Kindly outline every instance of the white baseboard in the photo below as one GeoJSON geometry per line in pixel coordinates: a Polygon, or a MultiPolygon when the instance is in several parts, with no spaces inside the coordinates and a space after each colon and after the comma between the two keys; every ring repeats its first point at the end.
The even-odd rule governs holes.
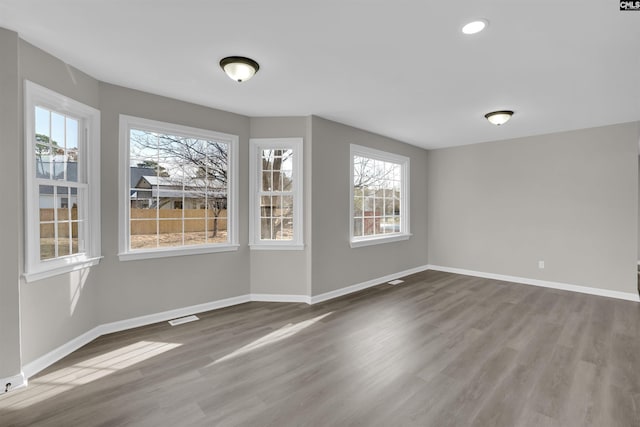
{"type": "Polygon", "coordinates": [[[124,320],[109,323],[98,326],[99,336],[107,334],[144,326],[177,318],[218,309],[240,304],[252,301],[249,295],[243,295],[241,296],[233,297],[201,304],[180,308],[124,320]]]}
{"type": "Polygon", "coordinates": [[[631,301],[640,302],[640,296],[636,293],[632,293],[575,285],[549,281],[497,274],[433,265],[429,265],[428,269],[432,270],[452,273],[483,278],[499,280],[548,288],[570,291],[631,301]]]}
{"type": "Polygon", "coordinates": [[[21,373],[13,376],[0,379],[0,396],[6,392],[10,392],[17,389],[27,386],[27,378],[23,371],[21,373]],[[10,385],[7,391],[5,391],[9,383],[10,385]]]}
{"type": "Polygon", "coordinates": [[[102,335],[117,332],[164,321],[253,301],[270,302],[289,302],[314,304],[345,295],[390,281],[401,277],[427,270],[430,267],[425,265],[392,274],[311,297],[306,295],[256,294],[249,294],[186,307],[99,325],[33,361],[23,366],[25,381],[39,372],[102,335]]]}
{"type": "Polygon", "coordinates": [[[364,282],[321,294],[310,297],[310,304],[315,304],[352,293],[385,283],[392,280],[427,270],[430,267],[427,265],[422,266],[402,271],[364,282]]]}
{"type": "Polygon", "coordinates": [[[309,296],[305,295],[297,295],[275,294],[250,294],[251,301],[262,302],[283,302],[302,303],[311,304],[309,296]]]}
{"type": "Polygon", "coordinates": [[[186,307],[167,311],[109,323],[100,325],[90,330],[31,362],[24,365],[23,371],[26,378],[30,378],[44,369],[97,338],[103,335],[130,329],[194,314],[248,302],[251,300],[249,295],[234,297],[186,307]]]}
{"type": "Polygon", "coordinates": [[[30,378],[54,363],[92,341],[101,335],[99,332],[99,327],[94,327],[94,328],[71,340],[59,347],[49,352],[35,360],[23,366],[23,371],[26,377],[30,378]]]}

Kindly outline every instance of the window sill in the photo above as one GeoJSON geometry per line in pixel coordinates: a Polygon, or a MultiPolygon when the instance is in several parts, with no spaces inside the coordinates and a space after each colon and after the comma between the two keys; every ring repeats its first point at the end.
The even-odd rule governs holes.
{"type": "Polygon", "coordinates": [[[304,250],[305,246],[302,244],[265,244],[249,244],[251,250],[277,251],[285,251],[304,250]]]}
{"type": "Polygon", "coordinates": [[[68,264],[33,272],[25,273],[22,275],[28,283],[67,273],[92,267],[98,264],[103,257],[99,255],[98,257],[88,258],[84,258],[72,261],[68,264]]]}
{"type": "Polygon", "coordinates": [[[367,238],[358,240],[352,240],[350,243],[350,247],[353,248],[376,245],[381,244],[395,242],[408,240],[413,234],[407,233],[402,234],[396,234],[388,236],[380,237],[367,238]]]}
{"type": "Polygon", "coordinates": [[[120,261],[130,261],[148,259],[194,255],[221,252],[227,252],[238,251],[239,245],[237,244],[225,244],[225,245],[201,247],[183,248],[178,249],[174,248],[146,250],[140,250],[136,251],[119,253],[118,256],[120,261]]]}

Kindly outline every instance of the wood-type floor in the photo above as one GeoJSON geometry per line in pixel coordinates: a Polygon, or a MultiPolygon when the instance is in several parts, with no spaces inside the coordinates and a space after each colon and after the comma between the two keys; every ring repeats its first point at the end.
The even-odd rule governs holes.
{"type": "Polygon", "coordinates": [[[32,378],[29,387],[0,396],[0,426],[465,426],[626,426],[640,426],[640,307],[638,303],[432,271],[408,276],[404,285],[383,285],[314,306],[289,303],[250,303],[201,314],[201,321],[170,327],[166,322],[101,337],[32,378]]]}

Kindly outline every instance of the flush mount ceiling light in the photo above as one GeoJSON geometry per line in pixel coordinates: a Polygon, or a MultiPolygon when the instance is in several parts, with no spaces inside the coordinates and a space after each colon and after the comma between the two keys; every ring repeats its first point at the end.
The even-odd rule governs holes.
{"type": "Polygon", "coordinates": [[[222,59],[220,62],[220,66],[231,79],[240,82],[246,81],[252,78],[256,74],[259,69],[259,64],[255,61],[249,58],[237,56],[231,56],[222,59]]]}
{"type": "Polygon", "coordinates": [[[503,124],[507,122],[515,112],[508,110],[502,110],[500,111],[496,111],[485,114],[485,118],[491,123],[498,126],[503,124]]]}
{"type": "Polygon", "coordinates": [[[470,22],[464,26],[463,25],[462,32],[465,34],[470,35],[478,33],[485,29],[488,24],[488,21],[484,19],[481,19],[470,22]]]}

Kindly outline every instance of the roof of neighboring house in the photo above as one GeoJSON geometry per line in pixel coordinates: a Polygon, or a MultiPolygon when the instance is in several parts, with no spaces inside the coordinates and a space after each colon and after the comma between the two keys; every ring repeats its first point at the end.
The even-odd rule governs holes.
{"type": "Polygon", "coordinates": [[[163,177],[142,175],[131,189],[131,197],[136,198],[140,197],[139,193],[143,191],[151,191],[152,197],[171,198],[180,198],[184,197],[191,198],[200,198],[205,196],[205,192],[210,197],[226,197],[227,192],[225,188],[214,188],[206,186],[207,180],[203,179],[197,179],[193,181],[193,185],[186,186],[182,189],[182,181],[172,179],[171,177],[163,177]],[[145,181],[151,188],[142,186],[142,181],[145,181]]]}
{"type": "Polygon", "coordinates": [[[141,181],[144,180],[151,186],[172,186],[170,187],[182,186],[182,181],[175,180],[169,177],[161,177],[157,176],[143,175],[140,179],[136,184],[136,188],[138,188],[141,181]]]}
{"type": "Polygon", "coordinates": [[[149,175],[155,171],[151,168],[143,167],[136,167],[132,166],[130,169],[130,186],[132,189],[135,188],[138,183],[143,176],[151,176],[149,175]]]}

